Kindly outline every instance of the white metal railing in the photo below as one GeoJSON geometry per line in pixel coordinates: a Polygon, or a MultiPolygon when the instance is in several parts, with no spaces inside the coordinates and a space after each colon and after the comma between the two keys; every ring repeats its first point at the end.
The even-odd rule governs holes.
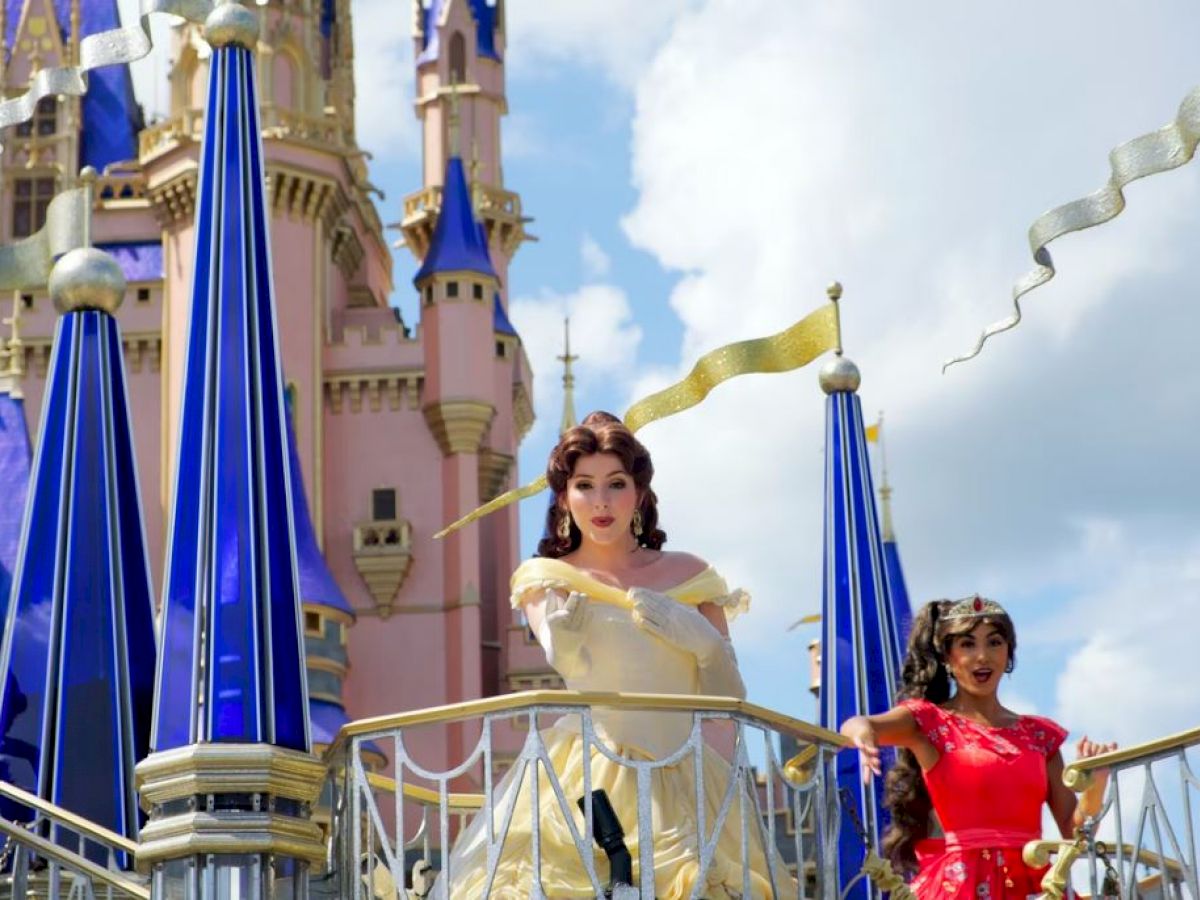
{"type": "Polygon", "coordinates": [[[1065,770],[1064,781],[1077,792],[1087,790],[1098,770],[1109,769],[1110,779],[1100,812],[1081,827],[1073,840],[1058,842],[1038,842],[1026,848],[1027,862],[1045,865],[1053,856],[1053,863],[1042,883],[1043,899],[1060,900],[1072,887],[1071,870],[1083,868],[1084,875],[1074,887],[1076,893],[1092,897],[1109,896],[1200,900],[1197,863],[1198,797],[1200,783],[1193,765],[1200,750],[1200,727],[1157,740],[1072,763],[1065,770]]]}
{"type": "Polygon", "coordinates": [[[34,815],[29,822],[16,822],[0,817],[0,838],[3,848],[0,853],[0,896],[14,900],[49,898],[53,900],[149,900],[150,892],[144,881],[126,870],[132,868],[137,846],[135,842],[4,782],[0,782],[0,796],[27,807],[34,815]]]}
{"type": "Polygon", "coordinates": [[[655,849],[651,811],[651,783],[656,772],[682,765],[694,788],[682,801],[696,822],[697,890],[702,888],[727,821],[740,832],[741,886],[751,896],[751,858],[763,859],[774,896],[837,897],[832,852],[840,822],[833,762],[845,741],[828,731],[750,704],[727,698],[534,691],[357,722],[345,727],[327,754],[333,788],[331,863],[341,899],[405,897],[406,855],[428,870],[438,856],[443,869],[432,896],[449,897],[451,847],[459,825],[474,815],[482,816],[487,870],[480,880],[490,887],[505,848],[520,792],[514,787],[507,802],[497,802],[498,734],[523,735],[508,776],[526,787],[531,817],[527,862],[534,873],[529,895],[541,898],[542,842],[537,813],[548,801],[567,823],[581,875],[603,897],[593,833],[590,766],[583,766],[583,797],[567,796],[548,755],[545,736],[539,728],[550,717],[566,716],[555,729],[571,728],[589,759],[604,758],[632,774],[637,794],[637,821],[622,823],[627,834],[638,836],[634,896],[654,897],[655,849]],[[592,713],[603,708],[689,716],[691,728],[679,748],[657,759],[624,757],[599,736],[592,713]],[[463,761],[448,769],[432,769],[422,765],[413,749],[432,726],[479,736],[462,739],[463,761]],[[705,725],[723,721],[733,732],[724,784],[705,783],[705,725]],[[391,759],[395,775],[384,783],[369,767],[380,750],[391,759]],[[785,736],[804,749],[797,757],[780,762],[780,739],[785,736]],[[704,800],[715,792],[721,799],[714,818],[704,800]],[[479,794],[451,791],[465,782],[479,787],[479,794]],[[575,816],[576,800],[582,802],[582,818],[575,816]],[[548,788],[554,796],[547,801],[538,796],[548,788]],[[418,802],[412,789],[424,792],[418,802]]]}

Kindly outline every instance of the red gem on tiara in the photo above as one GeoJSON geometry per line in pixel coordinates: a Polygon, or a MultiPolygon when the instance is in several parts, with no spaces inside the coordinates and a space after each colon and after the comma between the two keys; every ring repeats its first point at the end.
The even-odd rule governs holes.
{"type": "Polygon", "coordinates": [[[975,597],[973,603],[973,608],[976,613],[982,611],[984,605],[983,600],[979,597],[975,597]]]}

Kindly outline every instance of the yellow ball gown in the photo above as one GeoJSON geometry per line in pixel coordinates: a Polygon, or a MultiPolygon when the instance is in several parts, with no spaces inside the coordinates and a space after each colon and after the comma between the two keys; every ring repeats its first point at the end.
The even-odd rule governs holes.
{"type": "MultiPolygon", "coordinates": [[[[634,623],[624,591],[600,582],[560,560],[534,558],[518,568],[511,580],[514,607],[536,599],[549,589],[583,592],[591,597],[586,638],[591,664],[586,674],[565,679],[570,690],[675,694],[698,694],[699,674],[695,657],[646,632],[634,623]]],[[[495,828],[498,841],[507,809],[514,810],[490,892],[486,890],[488,871],[487,830],[483,812],[460,835],[449,858],[450,898],[521,900],[533,896],[533,869],[530,767],[523,778],[515,766],[495,788],[495,828]]],[[[691,896],[701,869],[692,752],[676,763],[652,770],[650,784],[655,893],[658,900],[683,900],[691,896]]],[[[549,778],[541,769],[538,797],[541,851],[540,881],[543,894],[552,900],[596,896],[549,778]]],[[[693,730],[691,713],[636,712],[596,708],[591,714],[597,736],[620,755],[634,759],[663,759],[681,746],[693,730]]],[[[542,733],[546,754],[561,786],[579,835],[584,835],[584,821],[574,802],[584,794],[583,744],[579,716],[565,716],[542,733]]],[[[590,762],[592,790],[604,788],[623,826],[633,863],[635,887],[640,878],[636,772],[593,750],[590,762]]],[[[744,897],[739,804],[736,792],[698,896],[712,900],[744,897]]],[[[723,580],[711,567],[664,593],[689,606],[708,601],[722,605],[730,617],[744,610],[748,599],[741,591],[731,594],[723,580]]],[[[774,879],[781,893],[773,894],[759,830],[751,821],[749,859],[751,898],[795,897],[797,883],[780,865],[774,879]]],[[[702,756],[706,829],[709,840],[729,783],[730,765],[706,744],[702,756]]],[[[608,884],[609,866],[604,852],[591,848],[600,885],[608,884]]]]}

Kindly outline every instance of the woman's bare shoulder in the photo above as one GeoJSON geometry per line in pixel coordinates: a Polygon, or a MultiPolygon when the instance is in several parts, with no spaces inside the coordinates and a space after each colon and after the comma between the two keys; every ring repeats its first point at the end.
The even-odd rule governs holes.
{"type": "Polygon", "coordinates": [[[662,573],[664,577],[670,580],[674,579],[681,582],[691,578],[709,568],[709,564],[703,559],[693,554],[681,551],[657,551],[659,557],[652,563],[657,571],[662,573]]]}

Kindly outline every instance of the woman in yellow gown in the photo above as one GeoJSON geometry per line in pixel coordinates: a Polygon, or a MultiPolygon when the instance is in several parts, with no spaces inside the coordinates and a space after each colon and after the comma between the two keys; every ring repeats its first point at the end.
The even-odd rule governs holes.
{"type": "MultiPolygon", "coordinates": [[[[742,591],[731,594],[721,576],[693,555],[661,551],[666,535],[659,529],[649,453],[617,419],[606,413],[593,413],[578,427],[565,433],[551,455],[546,476],[555,496],[538,556],[521,565],[511,578],[513,605],[522,608],[548,659],[571,690],[746,696],[725,623],[748,605],[742,591]]],[[[743,897],[742,826],[736,793],[700,886],[700,846],[709,841],[729,784],[729,764],[707,745],[702,750],[706,835],[700,836],[696,815],[696,787],[691,752],[674,764],[652,769],[650,782],[655,894],[658,900],[682,900],[693,895],[714,900],[743,897]]],[[[456,841],[446,871],[452,898],[526,898],[534,895],[530,776],[519,778],[515,767],[495,790],[496,835],[509,808],[513,814],[488,892],[488,839],[484,814],[478,816],[456,841]]],[[[692,732],[692,714],[596,709],[591,714],[597,737],[626,759],[663,759],[679,748],[692,732]]],[[[548,776],[539,777],[540,884],[548,899],[596,896],[548,776]]],[[[622,824],[634,866],[634,885],[640,881],[636,772],[593,750],[589,761],[592,790],[605,790],[622,824]]],[[[568,716],[542,732],[547,755],[569,804],[584,794],[584,755],[579,716],[568,716]]],[[[758,826],[750,821],[749,870],[752,898],[775,898],[758,826]]],[[[774,875],[781,897],[795,896],[795,880],[780,865],[774,875]]],[[[596,873],[603,886],[609,878],[607,856],[593,848],[596,873]]],[[[584,834],[582,814],[572,808],[576,832],[584,834]]]]}

